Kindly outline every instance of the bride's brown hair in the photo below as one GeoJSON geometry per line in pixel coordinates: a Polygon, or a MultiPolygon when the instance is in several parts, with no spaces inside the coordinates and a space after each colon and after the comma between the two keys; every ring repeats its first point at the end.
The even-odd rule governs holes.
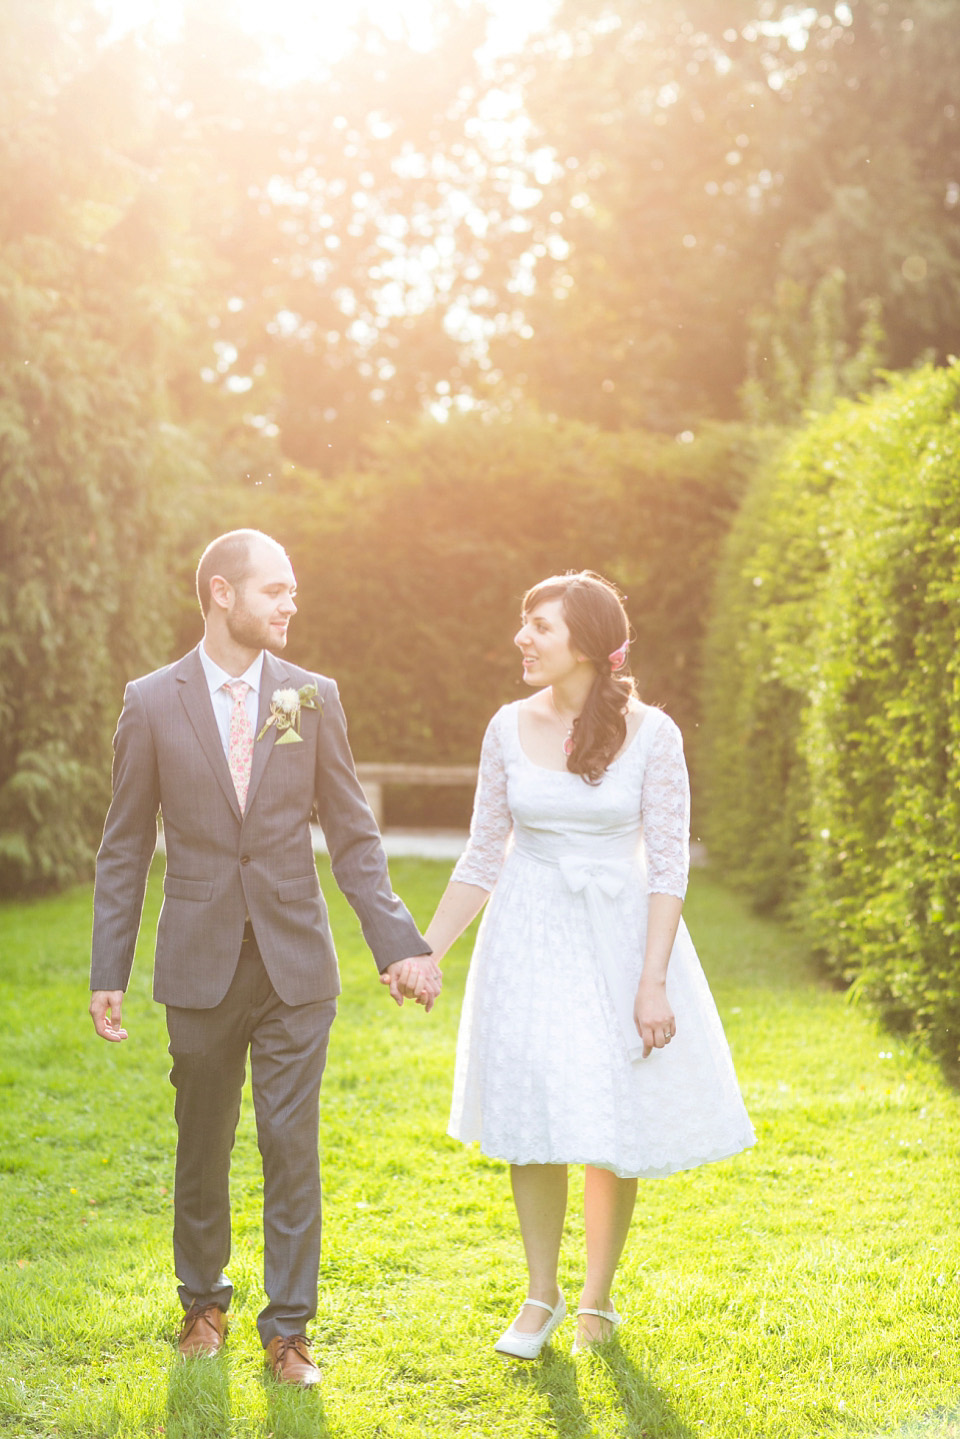
{"type": "Polygon", "coordinates": [[[524,597],[522,607],[525,617],[542,603],[560,598],[572,648],[592,664],[596,675],[579,718],[573,723],[572,748],[567,760],[567,770],[581,775],[589,783],[597,784],[625,742],[627,730],[626,715],[630,699],[638,693],[632,676],[613,672],[610,656],[629,643],[630,625],[617,587],[592,571],[582,571],[548,578],[531,588],[524,597]]]}

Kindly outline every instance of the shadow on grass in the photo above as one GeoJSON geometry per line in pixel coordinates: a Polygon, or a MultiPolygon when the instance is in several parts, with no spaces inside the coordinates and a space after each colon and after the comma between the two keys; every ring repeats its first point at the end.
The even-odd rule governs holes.
{"type": "MultiPolygon", "coordinates": [[[[695,1439],[695,1433],[673,1410],[654,1381],[625,1352],[615,1338],[603,1346],[602,1351],[585,1356],[581,1362],[601,1367],[617,1391],[619,1409],[624,1419],[623,1439],[695,1439]]],[[[554,1427],[560,1439],[592,1439],[596,1432],[594,1425],[586,1413],[580,1391],[577,1365],[571,1357],[549,1350],[540,1362],[515,1373],[517,1379],[538,1388],[549,1406],[554,1427]]]]}
{"type": "MultiPolygon", "coordinates": [[[[226,1439],[233,1432],[230,1398],[230,1357],[225,1351],[215,1358],[184,1361],[179,1355],[174,1358],[168,1375],[165,1439],[226,1439]]],[[[262,1433],[272,1439],[332,1439],[319,1388],[307,1390],[276,1382],[266,1374],[263,1379],[267,1410],[262,1433]]]]}
{"type": "Polygon", "coordinates": [[[960,1439],[960,1409],[945,1409],[941,1408],[913,1421],[908,1421],[894,1431],[886,1432],[877,1439],[960,1439]]]}
{"type": "Polygon", "coordinates": [[[319,1385],[309,1389],[301,1389],[289,1384],[279,1384],[270,1377],[265,1377],[264,1384],[267,1401],[267,1418],[263,1433],[275,1439],[332,1439],[324,1409],[319,1385]]]}
{"type": "Polygon", "coordinates": [[[229,1355],[222,1353],[216,1357],[186,1360],[177,1354],[172,1361],[167,1385],[166,1439],[221,1439],[230,1434],[231,1424],[229,1355]]]}
{"type": "Polygon", "coordinates": [[[604,1366],[617,1389],[622,1410],[627,1421],[625,1436],[633,1439],[693,1439],[695,1431],[682,1421],[664,1397],[654,1378],[638,1366],[625,1352],[618,1340],[614,1337],[601,1351],[590,1357],[590,1361],[604,1366]]]}

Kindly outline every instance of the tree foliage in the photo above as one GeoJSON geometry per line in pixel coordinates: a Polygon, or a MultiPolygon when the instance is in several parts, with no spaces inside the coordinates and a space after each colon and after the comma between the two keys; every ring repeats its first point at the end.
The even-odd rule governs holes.
{"type": "Polygon", "coordinates": [[[636,423],[677,432],[706,415],[731,415],[747,379],[755,414],[792,421],[833,394],[856,394],[870,365],[848,365],[853,356],[899,368],[931,356],[942,362],[954,347],[960,316],[960,111],[954,95],[960,40],[953,0],[861,0],[822,7],[701,0],[565,0],[557,23],[507,68],[522,90],[529,123],[525,246],[510,307],[516,317],[494,350],[505,378],[547,407],[610,427],[636,423]]]}
{"type": "Polygon", "coordinates": [[[125,678],[163,657],[169,636],[164,568],[166,545],[194,461],[188,440],[167,419],[161,374],[169,327],[164,307],[172,258],[159,241],[152,254],[131,256],[129,223],[140,181],[115,148],[119,136],[135,132],[142,119],[132,55],[96,49],[95,32],[62,28],[62,6],[23,4],[0,44],[0,195],[0,626],[0,889],[23,889],[64,882],[88,869],[109,791],[109,740],[125,678]],[[47,57],[42,71],[23,62],[41,43],[47,57]],[[103,89],[110,103],[89,103],[103,89]]]}
{"type": "Polygon", "coordinates": [[[198,330],[205,333],[207,357],[188,353],[181,383],[191,407],[207,413],[212,397],[198,392],[197,370],[222,402],[237,409],[234,461],[261,480],[281,456],[303,467],[330,470],[356,465],[369,435],[467,387],[471,364],[447,326],[466,284],[458,241],[465,188],[464,128],[479,82],[474,52],[481,35],[477,17],[454,10],[441,27],[433,52],[423,55],[365,23],[358,24],[352,45],[340,59],[323,61],[311,80],[276,86],[264,78],[264,58],[239,28],[228,5],[195,7],[180,44],[168,56],[163,78],[167,112],[176,112],[177,146],[161,133],[151,162],[180,189],[189,168],[189,231],[209,259],[198,330]],[[276,447],[256,443],[275,437],[276,447]]]}

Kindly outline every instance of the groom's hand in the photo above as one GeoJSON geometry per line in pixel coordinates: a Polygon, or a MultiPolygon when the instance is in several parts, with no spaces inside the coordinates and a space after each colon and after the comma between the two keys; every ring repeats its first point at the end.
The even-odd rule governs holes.
{"type": "Polygon", "coordinates": [[[380,976],[380,983],[389,986],[391,996],[401,1007],[405,998],[410,998],[423,1005],[426,1012],[430,1011],[442,988],[442,973],[430,955],[421,955],[392,963],[380,976]]]}
{"type": "Polygon", "coordinates": [[[101,1038],[113,1042],[118,1042],[127,1039],[127,1031],[121,1027],[121,1016],[124,991],[103,991],[95,990],[92,994],[89,1010],[97,1033],[101,1038]]]}

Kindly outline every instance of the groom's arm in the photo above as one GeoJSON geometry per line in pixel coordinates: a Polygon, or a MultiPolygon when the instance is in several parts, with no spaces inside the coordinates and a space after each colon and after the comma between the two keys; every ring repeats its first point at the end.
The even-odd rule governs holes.
{"type": "Polygon", "coordinates": [[[359,918],[366,943],[372,951],[380,973],[387,976],[393,997],[400,1003],[405,994],[427,1004],[439,992],[442,982],[440,972],[430,957],[430,948],[403,903],[392,890],[382,839],[357,777],[347,735],[346,719],[335,682],[321,678],[319,695],[323,703],[317,726],[316,808],[325,837],[336,882],[359,918]],[[416,957],[424,982],[421,986],[399,981],[401,962],[416,957]]]}
{"type": "Polygon", "coordinates": [[[91,968],[91,1015],[100,1037],[115,1040],[126,1036],[119,1023],[123,994],[129,982],[151,860],[156,848],[156,826],[160,797],[156,754],[149,722],[135,681],[126,687],[123,708],[114,739],[113,794],[97,859],[91,968]]]}

